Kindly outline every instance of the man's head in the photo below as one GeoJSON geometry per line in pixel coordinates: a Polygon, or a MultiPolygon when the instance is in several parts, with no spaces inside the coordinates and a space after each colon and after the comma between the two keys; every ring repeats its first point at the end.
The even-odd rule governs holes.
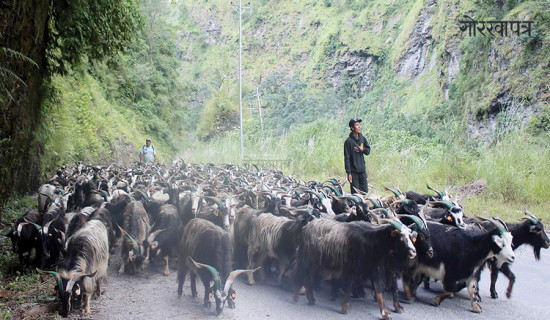
{"type": "Polygon", "coordinates": [[[152,139],[148,138],[146,140],[146,145],[149,147],[151,144],[151,140],[152,139]]]}
{"type": "Polygon", "coordinates": [[[360,124],[362,121],[363,120],[354,118],[350,120],[349,123],[350,130],[355,133],[360,133],[361,131],[361,126],[360,124]]]}

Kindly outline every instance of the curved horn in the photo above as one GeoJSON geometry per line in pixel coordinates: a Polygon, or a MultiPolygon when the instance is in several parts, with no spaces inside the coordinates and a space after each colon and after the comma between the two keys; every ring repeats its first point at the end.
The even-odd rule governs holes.
{"type": "Polygon", "coordinates": [[[117,226],[121,231],[121,232],[125,234],[129,237],[132,242],[134,246],[138,246],[138,244],[136,240],[128,233],[122,228],[117,224],[117,226]]]}
{"type": "Polygon", "coordinates": [[[352,186],[353,190],[354,190],[358,193],[362,195],[368,195],[367,193],[354,187],[355,186],[352,186]]]}
{"type": "Polygon", "coordinates": [[[219,198],[210,196],[201,196],[201,198],[211,200],[215,202],[219,209],[224,208],[224,204],[223,203],[219,198]]]}
{"type": "Polygon", "coordinates": [[[437,193],[440,198],[443,198],[444,197],[444,193],[438,190],[432,188],[427,184],[426,183],[427,189],[428,189],[433,191],[437,193]]]}
{"type": "Polygon", "coordinates": [[[392,189],[385,186],[384,185],[384,190],[392,192],[396,197],[398,197],[402,195],[402,194],[399,189],[392,189]]]}
{"type": "Polygon", "coordinates": [[[503,224],[502,220],[499,221],[493,218],[489,219],[481,217],[480,217],[476,215],[475,217],[480,220],[483,221],[488,221],[492,223],[497,229],[501,235],[507,232],[507,225],[505,228],[505,224],[503,224]]]}
{"type": "Polygon", "coordinates": [[[376,213],[381,212],[385,217],[390,218],[388,210],[385,208],[375,208],[377,209],[373,209],[369,211],[376,213]]]}
{"type": "Polygon", "coordinates": [[[425,225],[423,220],[418,217],[414,215],[410,215],[404,214],[402,215],[397,215],[398,218],[405,217],[409,218],[414,221],[417,226],[421,230],[427,229],[427,225],[425,225]]]}
{"type": "Polygon", "coordinates": [[[305,190],[306,193],[309,193],[315,195],[319,200],[323,200],[326,198],[321,194],[312,190],[305,190]]]}
{"type": "Polygon", "coordinates": [[[448,210],[450,210],[452,209],[454,205],[451,202],[447,201],[435,201],[431,202],[427,202],[427,204],[432,205],[441,205],[445,206],[448,210]]]}
{"type": "Polygon", "coordinates": [[[379,220],[383,223],[391,223],[394,227],[396,229],[400,232],[402,231],[403,224],[400,221],[391,219],[381,219],[379,220]]]}
{"type": "Polygon", "coordinates": [[[534,215],[527,210],[525,206],[524,207],[524,212],[526,216],[527,214],[527,218],[529,218],[531,222],[535,225],[537,224],[538,220],[534,215]]]}
{"type": "Polygon", "coordinates": [[[41,274],[49,274],[53,276],[56,279],[58,287],[60,291],[63,290],[63,287],[61,278],[57,272],[53,271],[45,271],[38,268],[36,268],[36,271],[41,274]]]}
{"type": "Polygon", "coordinates": [[[41,226],[35,223],[31,222],[25,218],[24,217],[24,221],[29,224],[33,225],[36,229],[40,231],[42,228],[41,226]]]}
{"type": "Polygon", "coordinates": [[[151,244],[154,240],[157,235],[162,232],[168,230],[167,228],[165,229],[163,229],[155,231],[152,233],[151,233],[147,239],[148,244],[151,244]]]}
{"type": "Polygon", "coordinates": [[[217,270],[213,267],[212,266],[196,262],[190,257],[188,257],[191,262],[193,263],[196,268],[206,268],[212,275],[213,279],[215,283],[216,290],[221,290],[221,279],[219,274],[217,270]]]}
{"type": "Polygon", "coordinates": [[[381,208],[383,207],[380,201],[376,199],[373,199],[369,197],[369,198],[366,199],[368,200],[375,206],[375,210],[377,208],[381,208]]]}
{"type": "Polygon", "coordinates": [[[226,281],[223,292],[226,294],[227,294],[232,285],[233,281],[235,280],[237,276],[244,273],[249,274],[253,273],[261,268],[262,267],[259,267],[252,270],[235,270],[230,273],[226,281]]]}
{"type": "Polygon", "coordinates": [[[493,217],[491,218],[499,222],[504,228],[506,232],[509,232],[508,226],[506,224],[503,220],[497,217],[498,218],[493,217]]]}

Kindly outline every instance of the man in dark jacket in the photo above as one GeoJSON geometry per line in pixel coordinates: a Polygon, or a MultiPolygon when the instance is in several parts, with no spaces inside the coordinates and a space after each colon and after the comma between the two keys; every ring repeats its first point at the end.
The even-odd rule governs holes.
{"type": "Polygon", "coordinates": [[[361,124],[360,126],[361,119],[351,119],[349,122],[349,126],[351,131],[348,138],[346,140],[344,146],[345,168],[348,180],[351,186],[351,193],[356,193],[355,189],[360,190],[364,192],[368,192],[368,187],[366,169],[365,163],[363,155],[369,155],[370,151],[370,146],[365,138],[361,133],[361,124]]]}

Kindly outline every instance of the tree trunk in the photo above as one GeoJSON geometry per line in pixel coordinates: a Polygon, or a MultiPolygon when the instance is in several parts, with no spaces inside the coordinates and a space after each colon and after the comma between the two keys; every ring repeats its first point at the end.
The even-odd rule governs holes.
{"type": "Polygon", "coordinates": [[[23,1],[9,0],[0,0],[0,47],[10,48],[26,56],[36,62],[37,67],[21,59],[6,59],[0,62],[4,68],[9,69],[22,79],[25,85],[15,80],[8,84],[13,98],[0,106],[0,207],[11,196],[29,191],[37,186],[39,177],[39,147],[36,142],[35,132],[38,126],[40,119],[41,102],[43,97],[42,88],[46,73],[45,62],[45,54],[47,38],[48,12],[50,1],[38,0],[27,0],[23,1]]]}

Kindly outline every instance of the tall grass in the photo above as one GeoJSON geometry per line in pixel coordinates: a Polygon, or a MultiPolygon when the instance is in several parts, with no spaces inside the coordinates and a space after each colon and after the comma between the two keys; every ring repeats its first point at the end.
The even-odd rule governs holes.
{"type": "MultiPolygon", "coordinates": [[[[368,179],[374,193],[384,195],[383,186],[398,187],[403,191],[412,190],[427,192],[426,183],[441,188],[452,185],[460,187],[478,180],[486,180],[486,190],[479,196],[462,198],[469,214],[498,215],[511,221],[525,205],[538,216],[550,218],[550,212],[543,208],[550,206],[550,146],[537,143],[526,131],[520,128],[512,133],[500,135],[498,142],[471,150],[465,147],[466,141],[459,140],[454,144],[442,144],[431,138],[421,138],[405,131],[370,127],[368,123],[363,123],[363,133],[371,145],[371,154],[366,157],[368,179]]],[[[292,127],[289,132],[279,136],[270,135],[268,131],[261,132],[258,124],[252,120],[245,122],[245,158],[258,159],[290,159],[290,165],[282,170],[301,180],[322,180],[334,177],[343,182],[346,178],[343,161],[343,143],[349,132],[345,123],[331,119],[320,119],[310,123],[292,127]]],[[[236,129],[224,137],[205,142],[196,142],[189,144],[189,149],[183,156],[184,160],[196,162],[240,163],[239,133],[236,129]]]]}

